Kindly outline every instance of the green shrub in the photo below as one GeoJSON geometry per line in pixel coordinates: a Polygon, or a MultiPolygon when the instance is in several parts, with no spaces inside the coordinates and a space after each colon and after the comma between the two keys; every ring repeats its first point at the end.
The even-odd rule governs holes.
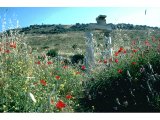
{"type": "Polygon", "coordinates": [[[58,50],[56,49],[52,49],[48,51],[46,55],[52,57],[56,57],[58,54],[58,50]]]}
{"type": "Polygon", "coordinates": [[[78,46],[79,45],[76,44],[72,45],[72,48],[75,50],[78,46]]]}
{"type": "Polygon", "coordinates": [[[71,59],[72,64],[76,64],[80,63],[83,64],[84,60],[84,55],[78,54],[76,54],[72,56],[71,59]]]}

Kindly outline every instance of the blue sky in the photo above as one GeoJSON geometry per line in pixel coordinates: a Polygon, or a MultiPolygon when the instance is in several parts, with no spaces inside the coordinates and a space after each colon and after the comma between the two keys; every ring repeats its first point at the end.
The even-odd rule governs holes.
{"type": "MultiPolygon", "coordinates": [[[[128,23],[142,25],[156,26],[160,27],[160,8],[156,8],[136,7],[7,7],[9,8],[0,7],[0,15],[1,23],[2,25],[3,18],[7,19],[6,20],[6,30],[8,26],[9,27],[12,28],[16,26],[17,21],[18,19],[20,27],[25,27],[30,25],[39,24],[66,24],[85,23],[96,23],[95,19],[99,14],[107,15],[106,22],[115,24],[120,23],[128,23]],[[145,11],[147,8],[147,13],[145,16],[145,11]]],[[[1,24],[0,27],[0,31],[2,30],[2,26],[1,24]]]]}

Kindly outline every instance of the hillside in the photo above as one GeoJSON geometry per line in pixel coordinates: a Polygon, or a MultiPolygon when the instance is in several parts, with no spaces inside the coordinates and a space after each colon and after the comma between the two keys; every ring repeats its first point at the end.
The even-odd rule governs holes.
{"type": "MultiPolygon", "coordinates": [[[[49,25],[45,24],[39,25],[30,25],[29,27],[25,27],[20,29],[20,32],[22,32],[26,34],[52,34],[63,33],[75,31],[83,31],[87,30],[87,28],[90,23],[88,24],[83,24],[77,23],[74,25],[60,25],[62,24],[56,25],[55,24],[49,25]]],[[[143,30],[152,29],[157,30],[160,28],[156,27],[152,27],[144,25],[139,25],[127,24],[123,23],[119,24],[114,24],[110,23],[108,24],[112,26],[110,27],[114,30],[120,29],[125,30],[143,30]]]]}
{"type": "MultiPolygon", "coordinates": [[[[19,29],[19,33],[24,33],[25,35],[25,42],[30,45],[33,49],[41,49],[43,52],[43,49],[47,48],[52,49],[58,49],[60,53],[65,55],[68,54],[73,53],[73,46],[76,45],[81,51],[83,54],[85,51],[85,31],[86,31],[89,24],[80,24],[78,23],[74,25],[31,25],[28,27],[23,28],[19,29]]],[[[125,46],[131,42],[133,40],[146,40],[146,36],[155,36],[156,38],[160,38],[160,29],[157,27],[152,27],[140,25],[125,24],[121,24],[113,25],[115,24],[110,24],[113,30],[111,33],[112,40],[112,44],[115,49],[120,46],[125,46]]],[[[103,41],[104,37],[103,38],[103,33],[99,31],[93,31],[94,35],[94,39],[96,40],[98,46],[99,45],[104,45],[103,41]]],[[[9,32],[9,31],[10,30],[6,31],[9,32]]]]}

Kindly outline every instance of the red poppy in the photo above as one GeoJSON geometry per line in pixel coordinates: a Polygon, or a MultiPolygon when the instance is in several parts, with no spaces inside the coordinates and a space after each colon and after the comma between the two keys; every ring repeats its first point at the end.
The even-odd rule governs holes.
{"type": "Polygon", "coordinates": [[[81,68],[83,70],[85,70],[86,68],[83,64],[81,68]]]}
{"type": "Polygon", "coordinates": [[[58,109],[62,109],[62,108],[66,107],[66,105],[63,101],[59,100],[56,104],[56,106],[58,109]]]}
{"type": "Polygon", "coordinates": [[[102,61],[106,64],[107,62],[107,60],[102,61]]]}
{"type": "Polygon", "coordinates": [[[40,83],[45,86],[47,85],[46,81],[42,79],[41,81],[40,79],[40,83]]]}
{"type": "Polygon", "coordinates": [[[118,56],[119,52],[115,52],[115,56],[118,56]]]}
{"type": "Polygon", "coordinates": [[[137,62],[132,62],[133,65],[137,64],[135,63],[137,62]]]}
{"type": "Polygon", "coordinates": [[[67,66],[63,66],[64,69],[67,69],[69,67],[67,66]]]}
{"type": "Polygon", "coordinates": [[[50,61],[49,61],[46,63],[49,65],[54,63],[50,61]]]}
{"type": "Polygon", "coordinates": [[[123,49],[125,48],[121,47],[120,48],[118,51],[119,53],[123,51],[123,49]]]}
{"type": "Polygon", "coordinates": [[[40,64],[40,61],[36,62],[34,63],[36,64],[40,64]]]}
{"type": "Polygon", "coordinates": [[[115,62],[118,63],[118,59],[115,59],[115,62]]]}
{"type": "Polygon", "coordinates": [[[51,101],[50,101],[52,105],[54,104],[54,100],[52,98],[51,101]]]}
{"type": "Polygon", "coordinates": [[[79,72],[78,70],[75,74],[77,75],[81,73],[79,72]]]}
{"type": "Polygon", "coordinates": [[[125,54],[128,52],[125,50],[122,52],[125,54]]]}
{"type": "Polygon", "coordinates": [[[70,95],[66,95],[66,99],[71,99],[73,97],[70,95]]]}
{"type": "Polygon", "coordinates": [[[5,50],[5,53],[10,53],[10,50],[5,50]]]}
{"type": "Polygon", "coordinates": [[[59,80],[60,78],[61,77],[57,75],[56,77],[55,75],[56,80],[59,80]]]}
{"type": "Polygon", "coordinates": [[[135,53],[139,50],[134,49],[133,52],[135,53]]]}
{"type": "Polygon", "coordinates": [[[120,70],[119,68],[118,73],[120,73],[121,75],[122,71],[121,68],[120,70]]]}
{"type": "Polygon", "coordinates": [[[11,48],[16,48],[16,42],[11,42],[10,45],[11,48]]]}
{"type": "Polygon", "coordinates": [[[125,49],[122,47],[121,46],[119,50],[122,51],[125,49]]]}

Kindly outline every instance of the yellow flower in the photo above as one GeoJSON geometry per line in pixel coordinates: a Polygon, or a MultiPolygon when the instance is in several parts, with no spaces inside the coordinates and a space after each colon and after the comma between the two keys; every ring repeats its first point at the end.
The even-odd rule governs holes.
{"type": "Polygon", "coordinates": [[[64,88],[64,84],[61,84],[60,87],[60,89],[63,89],[64,88]]]}

